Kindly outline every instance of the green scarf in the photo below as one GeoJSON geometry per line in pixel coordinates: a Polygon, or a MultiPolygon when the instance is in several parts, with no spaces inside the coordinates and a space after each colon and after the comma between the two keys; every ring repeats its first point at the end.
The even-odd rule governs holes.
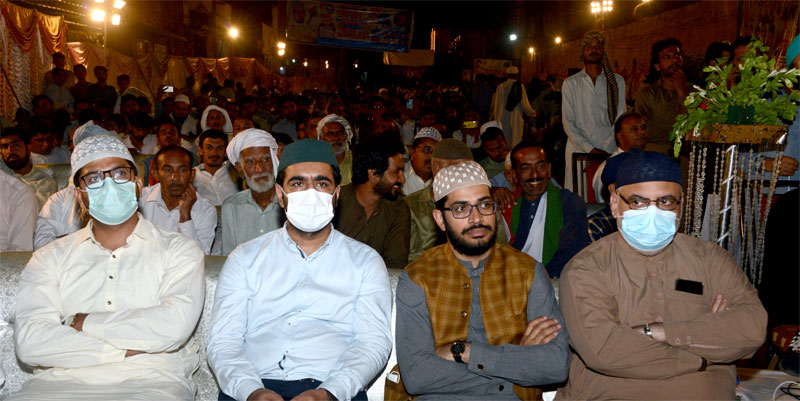
{"type": "MultiPolygon", "coordinates": [[[[546,193],[547,199],[547,203],[545,213],[545,219],[544,234],[542,256],[542,264],[546,266],[552,258],[558,248],[560,232],[563,227],[563,214],[560,191],[552,182],[548,182],[546,193]]],[[[522,193],[520,192],[516,204],[513,208],[508,223],[515,241],[520,218],[520,210],[522,202],[522,193]]]]}

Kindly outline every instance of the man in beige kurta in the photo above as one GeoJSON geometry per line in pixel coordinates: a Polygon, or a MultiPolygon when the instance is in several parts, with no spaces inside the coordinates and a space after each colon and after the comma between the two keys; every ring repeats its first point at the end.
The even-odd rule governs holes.
{"type": "Polygon", "coordinates": [[[570,400],[627,399],[734,399],[737,360],[751,356],[765,340],[767,315],[747,277],[725,250],[713,243],[675,232],[681,196],[681,173],[676,163],[663,154],[634,150],[618,169],[616,193],[611,197],[611,210],[621,230],[593,243],[575,256],[565,267],[560,279],[560,304],[573,352],[567,385],[559,390],[557,398],[570,400]]]}

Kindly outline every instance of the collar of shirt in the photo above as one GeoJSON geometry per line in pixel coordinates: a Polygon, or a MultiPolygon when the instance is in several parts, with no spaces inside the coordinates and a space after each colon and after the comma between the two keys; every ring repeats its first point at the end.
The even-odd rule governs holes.
{"type": "Polygon", "coordinates": [[[154,202],[156,203],[165,210],[169,212],[170,211],[163,200],[160,183],[147,188],[152,188],[145,198],[146,203],[154,202]]]}
{"type": "Polygon", "coordinates": [[[321,254],[322,254],[335,238],[336,235],[341,235],[332,226],[327,239],[321,247],[309,255],[306,255],[295,241],[291,237],[288,233],[288,222],[285,222],[281,229],[281,234],[288,249],[293,251],[297,251],[302,258],[306,259],[310,262],[316,259],[321,254]]]}
{"type": "MultiPolygon", "coordinates": [[[[256,207],[261,211],[261,207],[253,198],[252,193],[252,189],[247,189],[247,194],[245,197],[245,202],[256,207]]],[[[275,207],[279,207],[277,193],[275,195],[270,203],[261,213],[266,213],[272,211],[275,207]]]]}
{"type": "Polygon", "coordinates": [[[604,71],[600,71],[602,72],[598,75],[597,81],[593,83],[591,77],[586,70],[586,68],[584,68],[579,72],[579,76],[581,76],[584,80],[586,82],[592,86],[595,87],[599,87],[601,82],[605,83],[606,79],[604,71]]]}
{"type": "Polygon", "coordinates": [[[479,276],[484,272],[485,264],[490,256],[487,257],[480,260],[477,267],[473,267],[471,262],[466,261],[456,258],[464,267],[467,271],[468,277],[474,277],[479,276]]]}
{"type": "MultiPolygon", "coordinates": [[[[131,239],[134,235],[146,241],[150,241],[153,237],[149,227],[150,223],[145,219],[141,213],[137,212],[138,217],[138,221],[131,235],[126,240],[126,244],[131,244],[131,239]]],[[[93,231],[93,219],[90,219],[89,223],[79,232],[76,243],[81,244],[90,239],[92,243],[102,247],[95,237],[93,231]]]]}

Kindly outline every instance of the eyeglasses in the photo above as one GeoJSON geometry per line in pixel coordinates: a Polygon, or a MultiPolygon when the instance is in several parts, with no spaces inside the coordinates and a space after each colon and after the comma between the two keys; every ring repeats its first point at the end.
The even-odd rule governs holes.
{"type": "Polygon", "coordinates": [[[658,209],[669,211],[675,210],[681,201],[670,195],[661,197],[654,200],[634,195],[633,195],[626,199],[619,191],[615,191],[618,196],[633,210],[645,209],[650,206],[651,202],[655,202],[658,209]]]}
{"type": "Polygon", "coordinates": [[[92,189],[101,188],[104,184],[104,180],[107,173],[116,183],[121,184],[131,181],[133,177],[133,168],[129,167],[119,167],[109,170],[92,172],[80,177],[87,187],[92,189]]]}
{"type": "Polygon", "coordinates": [[[463,219],[469,217],[472,213],[473,207],[476,207],[478,211],[481,215],[489,216],[495,214],[497,210],[497,206],[496,202],[490,201],[485,201],[477,204],[459,203],[453,205],[442,209],[443,210],[450,210],[454,218],[459,219],[463,219]]]}
{"type": "Polygon", "coordinates": [[[434,150],[434,148],[430,146],[422,146],[418,148],[425,154],[433,154],[434,150]]]}

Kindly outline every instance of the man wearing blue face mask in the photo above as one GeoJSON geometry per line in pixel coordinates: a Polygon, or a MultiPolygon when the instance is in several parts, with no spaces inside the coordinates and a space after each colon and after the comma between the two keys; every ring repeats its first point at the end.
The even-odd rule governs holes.
{"type": "Polygon", "coordinates": [[[682,198],[681,170],[674,161],[662,154],[633,149],[617,170],[615,193],[611,197],[611,209],[620,231],[597,240],[574,257],[563,270],[560,282],[560,301],[562,313],[574,352],[568,382],[558,393],[559,399],[734,399],[736,371],[735,361],[752,355],[764,341],[767,315],[752,284],[726,251],[713,243],[676,232],[682,198]]]}
{"type": "Polygon", "coordinates": [[[196,346],[186,344],[202,312],[205,287],[203,253],[195,242],[179,234],[159,228],[138,214],[137,196],[142,186],[129,151],[119,139],[107,133],[86,138],[77,144],[71,157],[75,196],[81,208],[88,211],[90,221],[86,227],[52,242],[35,252],[21,275],[17,297],[15,341],[17,356],[23,362],[37,368],[36,372],[10,400],[139,399],[193,399],[196,389],[189,377],[200,364],[196,346]]]}
{"type": "Polygon", "coordinates": [[[350,238],[333,228],[334,208],[339,196],[341,178],[333,148],[326,142],[308,139],[287,145],[282,153],[275,183],[276,194],[288,220],[284,226],[238,246],[229,256],[221,272],[217,287],[207,345],[208,360],[221,388],[220,399],[253,400],[366,400],[365,387],[381,372],[389,357],[392,338],[390,329],[392,294],[386,268],[380,255],[370,247],[350,238]]]}

